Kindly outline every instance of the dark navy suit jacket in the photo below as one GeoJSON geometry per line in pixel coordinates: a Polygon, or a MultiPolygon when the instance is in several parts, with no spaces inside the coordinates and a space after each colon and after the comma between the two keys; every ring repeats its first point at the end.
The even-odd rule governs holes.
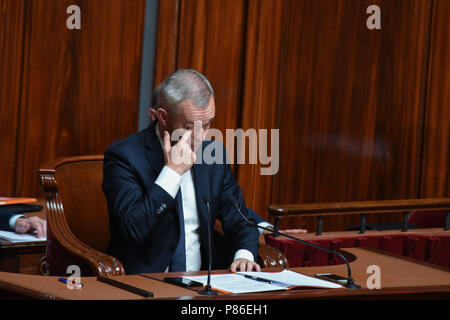
{"type": "Polygon", "coordinates": [[[17,213],[14,212],[9,210],[0,209],[0,230],[13,231],[15,231],[10,228],[9,223],[9,221],[11,217],[17,214],[17,213]]]}
{"type": "MultiPolygon", "coordinates": [[[[128,274],[159,272],[163,272],[170,263],[180,237],[178,209],[180,193],[175,200],[155,182],[165,163],[161,145],[156,135],[155,122],[146,129],[114,143],[104,153],[104,173],[102,186],[108,203],[111,237],[108,252],[120,260],[128,274]]],[[[216,219],[220,220],[226,236],[233,250],[246,249],[251,251],[256,260],[258,248],[258,230],[245,222],[227,200],[227,195],[232,194],[243,211],[247,211],[241,191],[233,175],[231,168],[226,162],[226,151],[222,144],[215,146],[222,149],[223,159],[222,164],[193,164],[192,171],[200,228],[202,269],[206,269],[208,264],[207,253],[207,210],[203,200],[203,194],[209,194],[211,201],[211,227],[213,231],[216,219]]],[[[220,265],[221,257],[212,246],[213,268],[225,268],[229,266],[220,265]]],[[[218,142],[204,141],[201,150],[210,144],[218,142]]]]}

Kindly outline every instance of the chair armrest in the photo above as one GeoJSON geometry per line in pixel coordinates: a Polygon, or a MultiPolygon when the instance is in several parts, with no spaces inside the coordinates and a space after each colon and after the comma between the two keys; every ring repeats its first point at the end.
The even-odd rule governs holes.
{"type": "MultiPolygon", "coordinates": [[[[119,260],[111,256],[93,249],[81,241],[72,233],[65,217],[64,209],[61,198],[59,194],[56,181],[54,175],[54,171],[40,169],[40,175],[41,185],[45,195],[46,200],[47,222],[47,256],[46,263],[50,274],[54,274],[52,267],[53,260],[57,260],[55,262],[57,273],[64,273],[67,271],[63,267],[66,262],[61,260],[60,256],[53,258],[48,253],[55,251],[60,253],[64,252],[64,256],[76,261],[80,259],[80,264],[88,264],[93,274],[97,276],[124,275],[125,273],[123,266],[119,260]]],[[[69,265],[74,263],[66,263],[69,265]]]]}
{"type": "Polygon", "coordinates": [[[271,246],[266,244],[260,243],[260,247],[258,253],[258,262],[262,268],[286,268],[289,266],[288,261],[283,253],[279,250],[271,246]]]}

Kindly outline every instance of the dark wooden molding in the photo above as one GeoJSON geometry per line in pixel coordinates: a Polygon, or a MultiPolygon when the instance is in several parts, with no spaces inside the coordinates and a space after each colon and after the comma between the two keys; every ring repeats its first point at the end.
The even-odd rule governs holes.
{"type": "Polygon", "coordinates": [[[434,198],[430,199],[415,199],[393,200],[367,201],[338,202],[326,203],[291,204],[271,204],[268,208],[269,214],[273,217],[302,216],[308,216],[346,214],[375,213],[385,213],[411,211],[424,210],[450,210],[450,198],[434,198]]]}

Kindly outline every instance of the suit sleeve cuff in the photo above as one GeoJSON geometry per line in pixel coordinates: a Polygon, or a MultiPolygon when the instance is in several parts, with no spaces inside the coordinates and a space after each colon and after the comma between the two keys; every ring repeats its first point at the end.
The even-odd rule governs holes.
{"type": "MultiPolygon", "coordinates": [[[[260,223],[259,222],[258,226],[266,228],[269,228],[274,229],[274,226],[268,222],[265,221],[260,223]]],[[[259,234],[262,235],[263,235],[265,230],[260,228],[258,228],[259,234]]]]}
{"type": "Polygon", "coordinates": [[[178,173],[166,166],[164,166],[158,177],[155,182],[155,184],[157,184],[168,193],[171,197],[175,199],[177,193],[180,187],[182,178],[178,173]]]}
{"type": "Polygon", "coordinates": [[[243,258],[251,261],[255,261],[253,255],[249,250],[244,249],[240,249],[235,253],[234,257],[234,261],[238,259],[243,258]]]}
{"type": "Polygon", "coordinates": [[[15,230],[15,224],[18,219],[22,217],[26,218],[26,215],[20,214],[19,214],[12,216],[9,220],[9,225],[10,229],[15,230]]]}

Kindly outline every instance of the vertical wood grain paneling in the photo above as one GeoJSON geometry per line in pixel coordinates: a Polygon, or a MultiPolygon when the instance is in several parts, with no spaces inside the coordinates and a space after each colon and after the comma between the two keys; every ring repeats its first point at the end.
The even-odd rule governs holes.
{"type": "Polygon", "coordinates": [[[27,195],[35,195],[39,193],[39,184],[37,169],[42,162],[60,156],[95,153],[102,153],[110,143],[136,131],[137,127],[137,120],[144,11],[145,1],[108,0],[86,1],[53,1],[51,7],[46,0],[37,0],[27,3],[31,11],[31,20],[27,24],[23,85],[21,101],[21,127],[19,141],[16,194],[27,195]],[[67,14],[65,9],[72,4],[77,4],[81,9],[81,30],[67,30],[66,25],[67,14]]]}
{"type": "Polygon", "coordinates": [[[193,68],[203,73],[206,53],[206,40],[208,25],[208,0],[183,0],[180,4],[180,14],[177,63],[177,69],[193,68]]]}
{"type": "Polygon", "coordinates": [[[0,149],[2,153],[0,160],[0,195],[7,196],[14,195],[14,188],[16,173],[16,159],[18,131],[18,119],[20,112],[19,106],[20,102],[23,48],[23,31],[25,16],[25,9],[24,2],[20,1],[16,1],[0,0],[0,149]]]}
{"type": "MultiPolygon", "coordinates": [[[[423,105],[424,98],[428,47],[430,2],[414,1],[326,1],[285,1],[284,34],[282,53],[281,79],[279,96],[281,149],[280,154],[282,164],[279,175],[274,178],[280,203],[293,203],[411,198],[417,197],[420,175],[420,159],[423,105]],[[365,23],[367,6],[378,3],[382,8],[382,30],[368,30],[365,23]]],[[[329,225],[341,226],[356,222],[353,217],[330,219],[329,225]]]]}
{"type": "MultiPolygon", "coordinates": [[[[280,129],[280,169],[276,176],[260,176],[261,165],[238,165],[237,175],[248,205],[266,217],[265,209],[269,203],[294,203],[411,198],[444,195],[449,182],[448,81],[448,0],[334,0],[254,0],[238,1],[204,0],[172,0],[161,3],[160,10],[157,62],[155,69],[156,85],[175,68],[196,68],[210,78],[216,91],[218,112],[215,128],[280,129]],[[367,7],[373,3],[381,8],[381,30],[367,30],[367,7]]],[[[325,220],[324,230],[341,229],[359,223],[357,216],[325,220]]],[[[398,217],[385,215],[368,219],[368,223],[386,222],[398,217]]],[[[313,220],[296,223],[312,229],[313,220]]]]}
{"type": "Polygon", "coordinates": [[[179,13],[181,0],[168,0],[166,1],[159,1],[158,16],[158,21],[156,47],[154,77],[154,87],[157,87],[171,72],[175,71],[177,63],[178,36],[179,24],[179,13]]]}
{"type": "Polygon", "coordinates": [[[421,197],[445,197],[450,195],[450,151],[449,147],[450,141],[450,2],[446,0],[435,0],[433,9],[432,28],[430,46],[430,52],[428,82],[428,94],[425,107],[426,112],[425,121],[422,174],[421,197]]]}
{"type": "MultiPolygon", "coordinates": [[[[244,72],[243,96],[241,108],[242,116],[242,129],[246,131],[252,128],[258,130],[266,128],[269,136],[270,130],[279,128],[278,119],[279,112],[278,97],[279,90],[278,85],[280,62],[281,39],[283,31],[282,18],[283,1],[263,0],[265,1],[250,1],[248,10],[244,72]]],[[[260,164],[254,165],[246,165],[239,165],[238,176],[238,181],[245,195],[246,204],[267,219],[267,207],[272,201],[272,175],[261,175],[260,170],[262,166],[260,164]]],[[[247,147],[247,159],[249,159],[249,148],[247,147]]],[[[274,156],[268,146],[269,154],[274,156]]],[[[259,142],[258,148],[262,147],[259,142]]],[[[269,137],[269,146],[271,141],[269,137]]]]}
{"type": "Polygon", "coordinates": [[[243,55],[245,51],[245,24],[246,0],[225,1],[221,0],[172,0],[160,2],[155,77],[155,88],[168,75],[177,69],[184,68],[190,68],[198,70],[206,75],[215,89],[216,97],[216,118],[213,123],[213,127],[222,131],[224,137],[226,128],[235,128],[239,126],[241,93],[243,66],[243,55]]]}
{"type": "Polygon", "coordinates": [[[206,36],[204,73],[208,78],[215,90],[216,116],[212,126],[221,131],[225,140],[226,129],[239,127],[239,123],[241,107],[243,55],[245,48],[244,44],[246,4],[244,0],[227,1],[217,0],[208,0],[208,18],[206,36]]]}

